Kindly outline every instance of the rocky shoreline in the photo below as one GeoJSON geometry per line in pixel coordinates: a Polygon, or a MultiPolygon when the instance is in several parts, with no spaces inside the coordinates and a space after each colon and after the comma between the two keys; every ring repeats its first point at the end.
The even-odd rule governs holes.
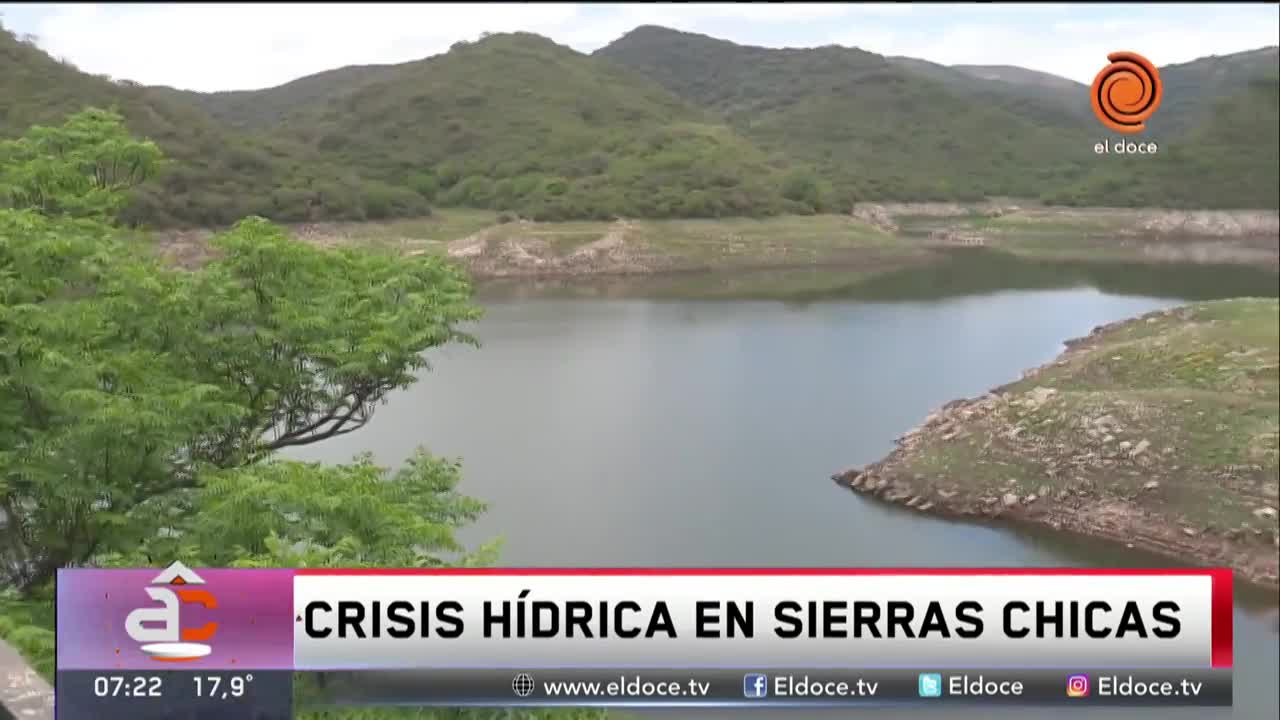
{"type": "Polygon", "coordinates": [[[728,231],[735,221],[727,219],[724,234],[710,233],[710,244],[731,248],[717,256],[688,257],[685,238],[671,244],[662,229],[643,220],[616,220],[597,239],[580,244],[569,253],[557,254],[552,237],[573,233],[569,229],[543,230],[544,224],[522,221],[490,227],[447,244],[447,254],[463,263],[477,279],[657,275],[691,271],[828,265],[899,266],[937,260],[931,251],[955,248],[978,248],[1001,250],[1025,257],[1050,256],[1128,260],[1143,263],[1230,264],[1280,268],[1280,214],[1275,211],[1196,211],[1029,207],[994,202],[975,205],[931,203],[858,204],[843,218],[854,233],[880,235],[874,243],[833,241],[817,253],[791,246],[786,236],[750,243],[728,231]],[[922,218],[927,229],[918,237],[903,224],[919,227],[922,218]],[[1048,242],[1021,242],[1040,233],[1048,242]]]}
{"type": "Polygon", "coordinates": [[[1280,545],[1274,472],[1264,465],[1230,465],[1211,471],[1198,469],[1193,477],[1179,477],[1179,450],[1130,416],[1103,411],[1076,413],[1068,398],[1078,393],[1038,384],[1043,377],[1061,373],[1097,347],[1100,339],[1131,330],[1135,324],[1177,321],[1179,311],[1159,311],[1137,319],[1098,327],[1089,336],[1067,342],[1067,350],[1052,362],[1024,373],[1023,380],[994,389],[983,396],[953,401],[928,416],[922,424],[899,438],[895,449],[885,458],[864,468],[852,468],[832,476],[839,485],[875,500],[934,515],[1034,526],[1111,541],[1178,560],[1233,568],[1243,580],[1270,589],[1280,589],[1277,555],[1280,545]],[[1239,494],[1244,506],[1231,523],[1197,521],[1174,506],[1186,482],[1217,483],[1239,494]],[[939,456],[968,458],[937,474],[928,460],[939,456]],[[1045,434],[1037,428],[1052,422],[1073,428],[1070,434],[1045,434]]]}
{"type": "MultiPolygon", "coordinates": [[[[1280,267],[1280,213],[1274,210],[1202,211],[1027,206],[995,201],[977,204],[931,203],[860,203],[843,215],[687,220],[620,219],[610,222],[541,223],[518,219],[502,223],[496,214],[486,219],[469,210],[464,223],[450,223],[451,209],[425,219],[358,223],[310,223],[290,226],[290,231],[303,241],[328,247],[366,243],[397,247],[407,254],[440,253],[457,260],[477,279],[659,275],[698,270],[844,265],[898,265],[931,260],[930,252],[939,248],[980,247],[1031,257],[1119,260],[1149,263],[1182,262],[1280,267]]],[[[209,229],[163,231],[156,236],[159,251],[176,264],[194,267],[210,258],[209,229]]]]}

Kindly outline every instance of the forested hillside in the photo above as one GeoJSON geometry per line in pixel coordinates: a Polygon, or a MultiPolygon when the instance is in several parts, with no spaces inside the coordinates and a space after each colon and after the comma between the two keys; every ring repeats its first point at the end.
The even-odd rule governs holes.
{"type": "Polygon", "coordinates": [[[1045,179],[1078,176],[1091,160],[1083,133],[1035,122],[989,99],[975,99],[926,74],[865,51],[841,47],[779,50],[744,46],[712,38],[654,27],[640,27],[597,53],[654,78],[680,96],[723,114],[731,123],[770,149],[817,164],[822,176],[856,199],[978,199],[987,195],[1017,195],[1045,179]]]}
{"type": "Polygon", "coordinates": [[[258,93],[262,101],[244,103],[245,115],[231,119],[276,135],[270,115],[281,114],[289,138],[333,161],[447,204],[510,210],[539,219],[628,216],[704,216],[777,213],[785,208],[777,196],[778,172],[785,159],[772,166],[761,151],[710,114],[694,107],[648,80],[533,34],[495,35],[475,43],[459,44],[446,54],[421,61],[368,69],[358,81],[299,92],[301,83],[258,93]],[[260,109],[283,106],[273,98],[284,93],[295,99],[280,111],[265,115],[260,109]]]}
{"type": "Polygon", "coordinates": [[[589,56],[524,32],[488,36],[424,60],[395,65],[342,67],[264,90],[201,94],[93,76],[50,57],[33,44],[0,29],[0,138],[17,136],[34,124],[54,124],[86,106],[117,109],[134,133],[156,141],[169,160],[162,172],[134,191],[124,219],[145,225],[220,225],[252,213],[283,221],[375,219],[426,214],[432,205],[481,207],[537,219],[636,217],[706,217],[844,211],[857,201],[976,200],[988,195],[1024,197],[1058,203],[1190,207],[1277,207],[1275,47],[1164,68],[1166,99],[1148,132],[1163,148],[1156,158],[1097,158],[1091,147],[1105,136],[1073,81],[1016,67],[946,66],[910,58],[888,58],[853,48],[765,49],[647,25],[589,56]]]}
{"type": "Polygon", "coordinates": [[[889,62],[913,73],[919,74],[946,85],[950,92],[991,104],[1038,124],[1078,130],[1088,128],[1093,121],[1087,86],[1062,77],[1012,66],[947,66],[909,57],[887,57],[889,62]]]}
{"type": "Polygon", "coordinates": [[[253,213],[287,221],[321,217],[356,219],[425,212],[428,204],[415,193],[362,179],[358,172],[332,164],[290,137],[238,131],[189,101],[129,82],[87,74],[66,63],[55,60],[34,45],[0,29],[0,138],[17,137],[33,124],[58,125],[69,115],[90,106],[118,109],[133,132],[159,143],[169,160],[162,173],[134,191],[124,219],[156,225],[176,224],[221,225],[253,213]]]}
{"type": "Polygon", "coordinates": [[[816,161],[823,175],[862,199],[966,199],[986,195],[1014,195],[1059,203],[1134,206],[1237,208],[1277,208],[1277,150],[1280,140],[1276,101],[1277,48],[1272,47],[1163,67],[1164,99],[1144,138],[1158,141],[1163,150],[1154,157],[1095,158],[1092,145],[1110,137],[1090,114],[1085,85],[1016,67],[944,66],[912,58],[887,58],[853,48],[775,49],[744,46],[706,36],[649,26],[638,28],[597,52],[652,78],[688,100],[720,111],[749,137],[789,155],[816,161]]]}
{"type": "MultiPolygon", "coordinates": [[[[1160,110],[1149,120],[1150,133],[1169,137],[1176,137],[1202,129],[1222,105],[1233,101],[1251,88],[1255,89],[1259,80],[1275,83],[1280,69],[1280,48],[1273,46],[1221,56],[1209,56],[1190,62],[1167,66],[1161,69],[1161,78],[1165,88],[1160,110]]],[[[1269,138],[1256,139],[1276,143],[1276,133],[1272,132],[1269,138]]]]}
{"type": "Polygon", "coordinates": [[[1280,81],[1274,76],[1254,79],[1247,87],[1213,104],[1205,121],[1179,138],[1169,141],[1158,158],[1132,157],[1109,157],[1078,183],[1046,195],[1046,199],[1065,205],[1153,205],[1184,208],[1213,207],[1274,208],[1280,206],[1280,147],[1277,143],[1277,128],[1280,123],[1280,81]],[[1126,202],[1115,203],[1117,196],[1126,202]]]}

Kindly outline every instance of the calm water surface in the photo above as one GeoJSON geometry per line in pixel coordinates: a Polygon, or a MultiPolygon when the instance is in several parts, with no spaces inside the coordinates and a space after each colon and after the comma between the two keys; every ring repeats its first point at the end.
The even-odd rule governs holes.
{"type": "MultiPolygon", "coordinates": [[[[462,534],[469,543],[504,537],[503,563],[514,566],[1016,566],[1168,564],[1107,545],[933,519],[867,502],[828,480],[836,470],[873,461],[890,451],[894,439],[948,400],[982,393],[1057,355],[1065,339],[1086,334],[1096,325],[1214,294],[1275,294],[1275,278],[1200,269],[1135,273],[1134,287],[1125,288],[1124,272],[1110,269],[1103,280],[1057,271],[1028,284],[983,274],[937,268],[892,283],[852,287],[815,302],[547,298],[495,293],[485,299],[487,316],[473,328],[483,348],[450,347],[433,353],[434,371],[379,410],[371,425],[357,433],[308,450],[304,457],[338,462],[367,449],[385,464],[396,465],[418,446],[464,461],[463,491],[491,504],[481,521],[462,534]]],[[[1265,599],[1237,607],[1236,706],[1232,712],[1114,710],[1069,715],[1104,718],[1275,718],[1280,663],[1273,615],[1265,599]]],[[[783,713],[776,717],[917,717],[918,709],[783,713]]],[[[940,710],[928,714],[950,717],[1029,717],[1032,711],[940,710]]],[[[696,717],[767,717],[755,712],[698,712],[696,717]]],[[[690,711],[650,715],[686,718],[690,711]]]]}

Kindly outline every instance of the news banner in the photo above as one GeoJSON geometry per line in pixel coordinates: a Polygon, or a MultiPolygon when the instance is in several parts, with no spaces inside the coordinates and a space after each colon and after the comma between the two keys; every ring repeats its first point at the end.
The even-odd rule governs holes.
{"type": "Polygon", "coordinates": [[[166,569],[68,569],[58,573],[56,707],[59,720],[96,720],[103,717],[285,720],[303,706],[466,706],[797,707],[903,705],[1230,706],[1232,702],[1232,582],[1228,569],[1120,570],[1034,569],[500,569],[365,570],[195,569],[175,563],[166,569]]]}

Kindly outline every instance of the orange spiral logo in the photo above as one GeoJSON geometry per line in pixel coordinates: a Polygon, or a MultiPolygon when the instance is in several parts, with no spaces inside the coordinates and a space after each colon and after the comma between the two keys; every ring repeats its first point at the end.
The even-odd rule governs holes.
{"type": "Polygon", "coordinates": [[[1158,70],[1148,59],[1134,52],[1121,51],[1108,54],[1109,64],[1102,69],[1094,79],[1091,90],[1091,100],[1094,113],[1102,123],[1112,130],[1126,134],[1138,133],[1145,129],[1145,121],[1157,110],[1162,97],[1163,87],[1158,70]]]}

